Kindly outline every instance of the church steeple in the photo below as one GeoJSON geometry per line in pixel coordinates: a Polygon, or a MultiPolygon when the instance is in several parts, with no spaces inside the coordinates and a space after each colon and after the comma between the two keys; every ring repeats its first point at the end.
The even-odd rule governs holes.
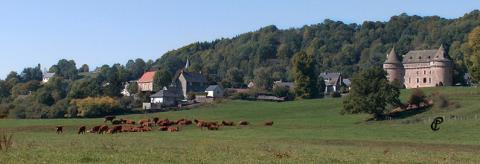
{"type": "Polygon", "coordinates": [[[185,68],[183,69],[188,69],[189,65],[190,65],[188,57],[185,65],[185,68]]]}

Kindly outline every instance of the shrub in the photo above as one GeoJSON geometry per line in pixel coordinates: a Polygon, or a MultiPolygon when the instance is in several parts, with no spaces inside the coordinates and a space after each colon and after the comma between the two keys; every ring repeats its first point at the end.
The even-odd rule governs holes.
{"type": "Polygon", "coordinates": [[[287,97],[290,93],[290,92],[289,88],[285,86],[275,85],[274,84],[273,90],[273,94],[278,97],[287,97]]]}
{"type": "Polygon", "coordinates": [[[419,89],[415,89],[411,95],[408,101],[409,104],[414,104],[418,106],[422,103],[426,101],[425,99],[426,97],[423,91],[419,89]]]}
{"type": "Polygon", "coordinates": [[[122,113],[120,106],[117,100],[114,99],[110,97],[98,97],[94,98],[88,97],[89,98],[81,99],[76,99],[71,101],[71,104],[76,106],[78,111],[77,116],[84,117],[95,117],[108,115],[122,113]]]}
{"type": "Polygon", "coordinates": [[[440,109],[447,108],[449,105],[449,101],[445,95],[438,93],[432,93],[432,95],[430,96],[433,102],[433,104],[435,108],[440,109]]]}
{"type": "Polygon", "coordinates": [[[339,92],[334,92],[330,95],[334,98],[337,98],[341,97],[341,93],[339,92]]]}

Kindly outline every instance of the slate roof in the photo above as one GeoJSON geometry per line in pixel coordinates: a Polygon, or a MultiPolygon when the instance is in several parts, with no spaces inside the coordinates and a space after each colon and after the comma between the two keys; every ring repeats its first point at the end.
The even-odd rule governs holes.
{"type": "Polygon", "coordinates": [[[400,59],[399,61],[398,57],[395,52],[394,48],[392,48],[392,49],[388,55],[387,54],[387,58],[385,62],[385,63],[390,64],[398,64],[400,63],[400,59]]]}
{"type": "Polygon", "coordinates": [[[326,82],[326,85],[335,85],[337,84],[339,79],[340,79],[341,74],[337,72],[323,72],[325,73],[321,73],[320,76],[323,77],[326,82]]]}
{"type": "Polygon", "coordinates": [[[410,51],[405,55],[403,59],[403,63],[427,63],[433,61],[449,61],[449,60],[445,55],[445,51],[442,44],[442,46],[438,49],[422,50],[416,50],[410,51]]]}
{"type": "Polygon", "coordinates": [[[183,71],[183,75],[185,78],[187,82],[197,82],[206,83],[207,81],[207,80],[203,75],[198,73],[190,72],[183,71]]]}
{"type": "Polygon", "coordinates": [[[160,91],[150,96],[150,97],[155,98],[170,97],[179,97],[179,95],[173,90],[160,90],[160,91]]]}
{"type": "Polygon", "coordinates": [[[294,88],[295,87],[295,83],[291,82],[276,81],[275,80],[274,85],[283,86],[290,88],[294,88]]]}
{"type": "Polygon", "coordinates": [[[152,71],[148,72],[145,72],[142,76],[138,81],[140,83],[144,83],[153,82],[154,80],[154,78],[156,71],[152,71]]]}
{"type": "Polygon", "coordinates": [[[50,78],[54,76],[56,74],[54,73],[50,73],[46,72],[48,73],[43,73],[43,77],[46,78],[50,78]]]}
{"type": "Polygon", "coordinates": [[[350,86],[351,84],[351,83],[350,79],[343,79],[343,81],[342,81],[346,86],[350,86]]]}
{"type": "Polygon", "coordinates": [[[211,85],[208,87],[207,88],[205,91],[213,91],[217,88],[223,89],[218,85],[211,85]]]}

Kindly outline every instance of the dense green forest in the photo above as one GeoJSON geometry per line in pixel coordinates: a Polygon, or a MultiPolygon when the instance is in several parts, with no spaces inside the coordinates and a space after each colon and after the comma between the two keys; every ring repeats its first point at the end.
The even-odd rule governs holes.
{"type": "MultiPolygon", "coordinates": [[[[442,43],[455,63],[455,82],[462,82],[464,74],[467,70],[465,56],[472,51],[467,41],[469,33],[480,24],[480,11],[476,10],[456,19],[446,19],[435,16],[425,17],[405,15],[394,16],[387,22],[375,22],[367,21],[361,24],[348,24],[338,21],[326,20],[322,23],[283,30],[272,25],[228,39],[220,39],[209,42],[199,42],[168,52],[155,61],[139,59],[130,60],[125,64],[106,65],[90,70],[88,65],[79,66],[72,60],[62,59],[48,70],[56,75],[45,84],[41,83],[43,74],[40,65],[23,69],[21,73],[11,72],[4,80],[0,80],[0,117],[21,118],[95,117],[111,114],[128,113],[133,109],[140,107],[142,102],[147,100],[148,95],[139,91],[135,84],[127,88],[132,93],[138,93],[136,97],[122,97],[121,92],[126,82],[138,79],[145,71],[159,70],[155,76],[155,84],[168,85],[169,81],[178,70],[184,67],[186,61],[190,59],[189,71],[202,72],[212,84],[221,82],[226,87],[244,87],[247,82],[254,80],[261,91],[271,91],[273,80],[294,81],[302,87],[295,91],[301,97],[317,97],[312,90],[320,80],[312,79],[322,71],[342,72],[347,79],[360,70],[372,67],[381,67],[388,51],[394,46],[398,54],[404,54],[410,50],[438,48],[442,43]]],[[[163,87],[156,86],[156,91],[163,87]]]]}
{"type": "Polygon", "coordinates": [[[398,54],[406,54],[409,50],[420,49],[436,49],[443,43],[449,55],[455,62],[455,82],[461,82],[463,74],[467,71],[464,61],[464,55],[468,33],[474,28],[480,24],[480,12],[476,10],[456,19],[447,19],[436,16],[421,17],[404,14],[394,16],[387,22],[378,22],[367,21],[360,24],[346,24],[340,21],[326,20],[322,23],[295,28],[282,30],[273,25],[262,28],[257,31],[245,33],[229,39],[220,39],[209,42],[199,42],[168,52],[155,62],[155,66],[167,68],[172,73],[184,66],[186,59],[190,60],[192,70],[201,72],[209,76],[211,81],[221,81],[231,73],[238,73],[239,69],[243,75],[243,82],[255,79],[255,72],[259,69],[266,69],[270,74],[273,80],[284,80],[293,81],[292,72],[292,57],[295,53],[303,51],[316,57],[317,72],[330,71],[341,72],[348,78],[360,69],[381,66],[389,50],[394,46],[398,54]]]}

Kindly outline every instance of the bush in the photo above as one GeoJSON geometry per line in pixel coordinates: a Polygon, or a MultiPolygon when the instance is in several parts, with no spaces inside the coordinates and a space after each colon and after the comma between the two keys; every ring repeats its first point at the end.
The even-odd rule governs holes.
{"type": "Polygon", "coordinates": [[[430,96],[433,102],[434,107],[438,109],[448,108],[447,107],[449,106],[449,101],[446,96],[442,95],[444,94],[436,93],[432,93],[432,95],[430,96]]]}
{"type": "Polygon", "coordinates": [[[275,85],[274,84],[273,90],[273,94],[277,97],[289,97],[287,96],[291,93],[290,92],[289,88],[285,86],[275,85]]]}
{"type": "Polygon", "coordinates": [[[195,93],[190,92],[190,93],[187,94],[187,100],[195,100],[196,98],[195,93]]]}
{"type": "Polygon", "coordinates": [[[334,92],[330,95],[332,96],[330,97],[337,98],[341,97],[341,93],[339,92],[334,92]]]}
{"type": "Polygon", "coordinates": [[[78,111],[77,116],[84,117],[96,117],[115,114],[118,114],[123,112],[120,107],[120,105],[117,100],[114,99],[110,97],[98,97],[94,98],[88,97],[89,98],[82,99],[78,99],[72,100],[71,104],[76,106],[78,111]]]}
{"type": "Polygon", "coordinates": [[[418,106],[422,103],[426,101],[426,97],[423,91],[419,89],[415,89],[413,93],[411,95],[408,101],[409,104],[414,104],[418,106]]]}

